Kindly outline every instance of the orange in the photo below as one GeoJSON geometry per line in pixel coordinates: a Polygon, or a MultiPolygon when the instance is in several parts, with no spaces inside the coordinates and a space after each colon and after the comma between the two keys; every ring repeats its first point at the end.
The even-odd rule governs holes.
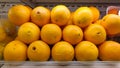
{"type": "Polygon", "coordinates": [[[110,14],[106,15],[102,18],[103,22],[101,23],[104,28],[105,28],[108,35],[110,36],[114,36],[120,33],[120,16],[119,16],[115,14],[110,14]]]}
{"type": "Polygon", "coordinates": [[[12,23],[7,19],[2,19],[1,23],[2,21],[2,26],[8,35],[13,36],[15,36],[17,32],[17,30],[16,25],[15,25],[12,23]]]}
{"type": "Polygon", "coordinates": [[[24,5],[29,9],[30,13],[30,17],[29,21],[31,21],[31,13],[33,9],[29,6],[28,5],[24,5]]]}
{"type": "Polygon", "coordinates": [[[41,40],[42,40],[48,44],[54,44],[61,40],[62,35],[62,31],[60,27],[58,25],[54,24],[47,24],[43,26],[41,30],[41,40]]]}
{"type": "Polygon", "coordinates": [[[50,55],[50,47],[48,46],[49,45],[44,42],[40,40],[38,40],[33,42],[29,45],[27,52],[28,57],[30,61],[47,61],[49,59],[50,55]]]}
{"type": "Polygon", "coordinates": [[[30,19],[30,13],[31,13],[27,7],[23,5],[16,5],[12,7],[11,7],[8,12],[8,18],[13,24],[14,22],[14,24],[19,26],[26,22],[28,22],[30,19]]]}
{"type": "Polygon", "coordinates": [[[14,37],[10,36],[7,36],[4,41],[4,42],[8,43],[14,40],[14,37]]]}
{"type": "Polygon", "coordinates": [[[4,60],[7,61],[25,61],[27,57],[26,53],[27,55],[27,46],[23,43],[19,41],[15,40],[16,41],[10,41],[12,42],[8,43],[4,49],[4,60]]]}
{"type": "Polygon", "coordinates": [[[96,21],[95,20],[94,24],[100,24],[100,26],[103,21],[104,20],[100,19],[96,21]]]}
{"type": "Polygon", "coordinates": [[[3,54],[5,46],[4,48],[4,46],[0,44],[0,60],[3,60],[3,54]]]}
{"type": "Polygon", "coordinates": [[[31,7],[27,5],[25,5],[29,10],[31,13],[33,9],[31,7]]]}
{"type": "Polygon", "coordinates": [[[0,46],[4,46],[4,47],[10,42],[14,40],[14,37],[9,36],[5,36],[7,37],[2,41],[0,41],[0,46]]]}
{"type": "Polygon", "coordinates": [[[16,36],[14,40],[19,40],[19,39],[18,35],[17,38],[16,36]]]}
{"type": "Polygon", "coordinates": [[[51,11],[51,19],[52,23],[56,24],[60,26],[65,26],[69,20],[70,18],[70,10],[64,5],[58,5],[54,7],[53,7],[51,11]]]}
{"type": "Polygon", "coordinates": [[[94,19],[93,17],[93,22],[97,21],[99,19],[100,15],[100,10],[96,7],[92,6],[88,7],[90,8],[93,14],[94,19]]]}
{"type": "Polygon", "coordinates": [[[57,43],[52,47],[52,59],[55,61],[72,61],[74,57],[74,50],[73,46],[69,43],[65,41],[61,41],[57,43]]]}
{"type": "Polygon", "coordinates": [[[77,60],[78,61],[93,61],[97,60],[98,56],[98,49],[95,44],[91,43],[93,42],[85,41],[84,41],[80,42],[80,43],[76,45],[75,50],[75,57],[77,60]]]}
{"type": "Polygon", "coordinates": [[[68,25],[72,25],[73,23],[73,16],[74,12],[71,12],[70,18],[67,24],[68,25]]]}
{"type": "Polygon", "coordinates": [[[68,42],[72,44],[73,45],[78,44],[83,38],[83,32],[81,28],[79,26],[75,25],[67,25],[63,30],[63,39],[68,42]]]}
{"type": "Polygon", "coordinates": [[[106,32],[103,26],[102,26],[98,24],[92,24],[88,26],[84,32],[84,34],[85,40],[89,41],[97,45],[100,44],[106,40],[106,32]]]}
{"type": "Polygon", "coordinates": [[[5,46],[9,43],[4,42],[0,42],[0,46],[6,47],[5,46]]]}
{"type": "Polygon", "coordinates": [[[37,6],[39,7],[35,7],[32,11],[31,16],[31,21],[37,25],[41,27],[46,24],[50,22],[50,14],[51,16],[50,10],[45,7],[41,6],[37,6]]]}
{"type": "Polygon", "coordinates": [[[7,36],[7,34],[5,30],[1,25],[0,28],[0,41],[6,40],[5,39],[7,36]]]}
{"type": "Polygon", "coordinates": [[[105,41],[104,43],[99,46],[99,56],[100,60],[105,61],[120,61],[120,53],[119,55],[120,51],[120,44],[118,42],[112,41],[105,41]]]}
{"type": "Polygon", "coordinates": [[[91,12],[90,8],[86,7],[81,7],[77,9],[76,9],[73,15],[73,22],[74,24],[80,26],[78,27],[84,28],[91,24],[93,21],[93,17],[94,19],[92,11],[91,12]]]}
{"type": "Polygon", "coordinates": [[[18,36],[19,40],[27,44],[29,44],[34,41],[38,40],[40,37],[40,28],[38,26],[31,22],[27,22],[25,23],[19,27],[18,32],[18,36]]]}

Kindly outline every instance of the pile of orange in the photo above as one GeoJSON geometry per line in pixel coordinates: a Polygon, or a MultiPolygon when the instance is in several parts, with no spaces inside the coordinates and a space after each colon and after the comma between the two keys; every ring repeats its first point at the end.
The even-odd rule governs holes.
{"type": "Polygon", "coordinates": [[[74,60],[74,56],[77,61],[94,61],[98,59],[103,60],[108,60],[106,61],[112,60],[117,61],[115,60],[120,60],[120,53],[119,55],[120,49],[120,44],[117,42],[113,40],[107,39],[109,38],[117,36],[120,32],[120,18],[118,15],[112,14],[105,15],[101,20],[100,17],[100,12],[98,8],[96,7],[80,7],[74,11],[72,12],[64,5],[58,5],[54,6],[51,10],[43,6],[39,6],[32,9],[30,7],[22,5],[16,5],[11,8],[8,12],[8,19],[17,26],[19,27],[18,30],[16,38],[11,42],[6,45],[3,53],[5,62],[6,61],[25,61],[28,57],[28,60],[33,61],[46,61],[50,59],[50,54],[54,61],[70,61],[74,60]]]}

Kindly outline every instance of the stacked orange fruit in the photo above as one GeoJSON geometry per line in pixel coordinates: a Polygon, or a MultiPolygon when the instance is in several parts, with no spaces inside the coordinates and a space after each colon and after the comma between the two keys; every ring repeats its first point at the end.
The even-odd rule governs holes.
{"type": "Polygon", "coordinates": [[[71,12],[69,8],[67,6],[63,5],[57,5],[52,8],[52,10],[48,9],[47,7],[41,6],[36,7],[32,9],[23,5],[16,5],[11,8],[8,12],[8,19],[17,26],[19,27],[18,30],[17,34],[16,39],[9,43],[5,46],[3,54],[4,60],[9,61],[24,61],[28,59],[28,60],[33,61],[46,61],[50,59],[50,54],[54,61],[70,61],[74,60],[74,56],[77,61],[94,61],[98,59],[103,60],[112,60],[117,61],[115,60],[120,60],[120,54],[119,56],[120,48],[120,44],[114,40],[108,41],[111,40],[107,38],[113,37],[119,34],[120,34],[120,18],[118,15],[112,14],[105,15],[101,20],[100,17],[100,12],[98,8],[96,7],[78,7],[75,11],[71,12]]]}

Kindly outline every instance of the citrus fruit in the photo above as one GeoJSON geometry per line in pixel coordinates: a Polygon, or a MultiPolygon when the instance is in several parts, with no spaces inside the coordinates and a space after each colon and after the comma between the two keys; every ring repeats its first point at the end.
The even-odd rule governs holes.
{"type": "Polygon", "coordinates": [[[39,7],[35,7],[32,11],[31,16],[31,21],[37,25],[41,27],[46,24],[50,22],[50,17],[51,13],[50,10],[45,7],[41,6],[37,6],[39,7]]]}
{"type": "Polygon", "coordinates": [[[3,58],[4,46],[0,44],[0,60],[3,60],[3,58]]]}
{"type": "Polygon", "coordinates": [[[12,36],[16,35],[17,31],[16,25],[15,25],[12,23],[7,19],[4,19],[0,22],[2,22],[2,26],[4,30],[5,30],[8,35],[12,36]]]}
{"type": "Polygon", "coordinates": [[[25,5],[29,10],[31,13],[33,9],[31,7],[27,5],[25,5]]]}
{"type": "Polygon", "coordinates": [[[52,57],[54,61],[72,61],[74,57],[74,50],[73,46],[69,43],[65,41],[61,41],[57,43],[52,47],[52,57]]]}
{"type": "Polygon", "coordinates": [[[70,18],[68,22],[67,21],[67,25],[72,25],[73,23],[73,16],[74,12],[71,12],[70,18]]]}
{"type": "Polygon", "coordinates": [[[0,41],[0,45],[5,47],[8,43],[14,40],[14,37],[10,36],[6,36],[6,38],[2,41],[0,41]]]}
{"type": "Polygon", "coordinates": [[[41,40],[42,40],[48,44],[54,44],[61,40],[62,35],[62,31],[60,27],[58,25],[54,24],[48,24],[44,25],[41,29],[41,40]]]}
{"type": "Polygon", "coordinates": [[[40,40],[38,40],[33,42],[29,45],[27,52],[28,57],[30,61],[47,61],[49,59],[50,55],[50,47],[48,46],[49,45],[44,42],[40,40]]]}
{"type": "Polygon", "coordinates": [[[93,23],[96,24],[100,24],[100,26],[103,21],[102,19],[98,19],[98,20],[93,23]]]}
{"type": "Polygon", "coordinates": [[[70,10],[64,5],[58,5],[54,7],[53,7],[51,11],[51,19],[52,23],[56,24],[60,26],[62,26],[66,25],[70,18],[70,10]]]}
{"type": "Polygon", "coordinates": [[[19,40],[27,44],[28,44],[39,39],[40,37],[40,28],[38,26],[31,22],[27,22],[25,23],[19,27],[18,32],[18,36],[19,40]]]}
{"type": "Polygon", "coordinates": [[[88,7],[90,8],[93,14],[94,19],[93,17],[93,22],[97,21],[99,19],[100,15],[100,10],[96,7],[92,6],[88,7]]]}
{"type": "Polygon", "coordinates": [[[100,60],[105,61],[119,61],[120,59],[120,53],[119,55],[120,51],[120,44],[118,42],[112,41],[105,41],[104,43],[99,46],[99,56],[100,60]]]}
{"type": "Polygon", "coordinates": [[[114,36],[120,33],[120,16],[119,16],[115,14],[110,14],[106,15],[102,18],[103,22],[101,23],[104,28],[105,28],[108,35],[110,36],[114,36]]]}
{"type": "Polygon", "coordinates": [[[30,13],[31,13],[27,7],[23,5],[16,5],[12,7],[11,7],[8,12],[8,18],[13,24],[14,22],[14,24],[19,26],[26,22],[28,22],[30,19],[30,13]]]}
{"type": "Polygon", "coordinates": [[[0,26],[0,41],[6,40],[5,39],[7,35],[7,34],[4,28],[0,26]]]}
{"type": "Polygon", "coordinates": [[[98,24],[92,24],[88,26],[84,32],[84,34],[85,40],[89,41],[97,45],[100,44],[106,40],[106,32],[103,26],[102,26],[98,24]]]}
{"type": "Polygon", "coordinates": [[[14,41],[12,41],[5,46],[4,51],[4,60],[7,61],[25,61],[27,57],[26,53],[27,55],[27,45],[26,45],[23,43],[17,40],[14,41]]]}
{"type": "Polygon", "coordinates": [[[14,40],[19,40],[19,39],[18,35],[17,38],[16,36],[14,40]]]}
{"type": "Polygon", "coordinates": [[[79,61],[93,61],[97,60],[98,56],[98,49],[95,44],[91,43],[93,42],[85,41],[81,41],[83,42],[78,43],[75,48],[75,56],[78,62],[79,61]]]}
{"type": "Polygon", "coordinates": [[[80,26],[81,28],[85,28],[86,27],[92,23],[93,19],[94,18],[91,10],[89,9],[91,8],[85,7],[81,7],[77,9],[76,9],[73,15],[73,23],[76,25],[80,26]]]}
{"type": "Polygon", "coordinates": [[[27,7],[29,9],[30,13],[30,18],[28,22],[32,21],[31,20],[31,13],[33,9],[29,6],[27,5],[24,6],[27,7]]]}
{"type": "Polygon", "coordinates": [[[63,39],[68,42],[72,44],[73,45],[74,45],[80,42],[83,38],[83,32],[81,28],[79,26],[75,25],[67,25],[63,30],[63,39]]]}

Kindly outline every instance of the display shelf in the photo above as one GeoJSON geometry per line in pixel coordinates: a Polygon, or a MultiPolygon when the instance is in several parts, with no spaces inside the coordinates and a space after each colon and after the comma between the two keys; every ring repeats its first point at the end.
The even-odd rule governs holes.
{"type": "Polygon", "coordinates": [[[78,3],[82,2],[83,3],[120,3],[120,0],[30,0],[33,2],[50,2],[48,3],[53,2],[69,2],[74,3],[72,2],[78,3]]]}
{"type": "Polygon", "coordinates": [[[0,4],[2,2],[20,2],[20,0],[0,0],[0,4]]]}
{"type": "Polygon", "coordinates": [[[73,3],[73,2],[78,3],[82,2],[80,3],[120,3],[120,0],[0,0],[0,2],[16,2],[27,1],[36,3],[37,2],[50,2],[48,3],[55,2],[69,2],[73,3]]]}
{"type": "Polygon", "coordinates": [[[3,65],[10,65],[17,66],[21,65],[28,66],[113,66],[120,65],[120,62],[118,61],[40,61],[42,62],[38,61],[40,62],[36,61],[0,61],[0,64],[3,65]]]}

